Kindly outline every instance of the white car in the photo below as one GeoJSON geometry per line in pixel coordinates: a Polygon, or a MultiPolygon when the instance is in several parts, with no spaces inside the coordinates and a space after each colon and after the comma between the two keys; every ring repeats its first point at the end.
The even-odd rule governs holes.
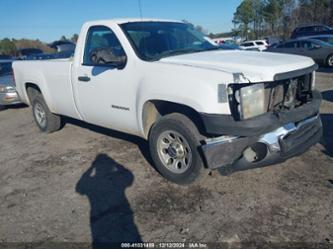
{"type": "Polygon", "coordinates": [[[240,47],[245,50],[251,50],[262,51],[267,50],[268,46],[267,42],[264,40],[256,40],[252,41],[246,41],[242,43],[241,43],[240,47]]]}
{"type": "Polygon", "coordinates": [[[36,123],[41,131],[50,133],[60,129],[62,116],[67,116],[101,126],[142,137],[148,140],[151,156],[156,168],[164,177],[178,184],[187,184],[192,182],[199,176],[203,168],[218,169],[222,172],[249,169],[278,163],[303,152],[318,142],[322,135],[322,125],[319,117],[320,95],[314,88],[315,70],[317,66],[311,58],[291,55],[230,50],[221,50],[206,40],[204,36],[190,25],[179,21],[142,19],[121,19],[89,22],[83,25],[73,58],[45,61],[22,61],[14,62],[14,72],[18,91],[23,102],[31,105],[36,123]]]}

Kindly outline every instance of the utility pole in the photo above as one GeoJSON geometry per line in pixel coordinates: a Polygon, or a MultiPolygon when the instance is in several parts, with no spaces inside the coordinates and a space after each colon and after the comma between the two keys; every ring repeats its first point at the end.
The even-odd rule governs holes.
{"type": "Polygon", "coordinates": [[[330,0],[330,20],[329,21],[331,26],[333,26],[333,0],[330,0]]]}

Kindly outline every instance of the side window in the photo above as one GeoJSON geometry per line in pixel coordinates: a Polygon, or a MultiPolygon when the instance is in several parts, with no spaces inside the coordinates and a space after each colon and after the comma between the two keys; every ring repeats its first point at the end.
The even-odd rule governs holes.
{"type": "Polygon", "coordinates": [[[125,53],[118,39],[111,29],[107,27],[103,26],[93,26],[88,30],[84,52],[83,64],[88,65],[89,65],[93,64],[91,60],[91,53],[96,50],[99,49],[111,49],[113,54],[118,57],[123,56],[125,56],[125,53]]]}
{"type": "Polygon", "coordinates": [[[301,47],[305,48],[306,49],[310,49],[315,47],[315,44],[310,41],[302,41],[301,43],[301,47]]]}
{"type": "Polygon", "coordinates": [[[297,48],[297,42],[289,42],[285,44],[285,48],[297,48]]]}
{"type": "Polygon", "coordinates": [[[320,32],[326,31],[326,28],[323,26],[316,26],[315,31],[320,32]]]}
{"type": "Polygon", "coordinates": [[[250,42],[246,43],[244,43],[243,46],[245,47],[249,47],[254,46],[254,43],[250,42]]]}

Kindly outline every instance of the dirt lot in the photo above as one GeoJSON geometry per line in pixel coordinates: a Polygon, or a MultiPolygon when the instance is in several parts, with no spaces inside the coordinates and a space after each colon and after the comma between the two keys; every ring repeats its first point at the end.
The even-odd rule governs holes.
{"type": "Polygon", "coordinates": [[[123,241],[174,241],[237,242],[241,241],[302,242],[333,243],[333,72],[324,71],[317,76],[317,86],[323,92],[324,100],[322,109],[325,134],[322,142],[300,157],[292,159],[278,166],[239,172],[227,177],[221,176],[215,172],[189,187],[180,187],[166,181],[158,175],[149,163],[147,145],[142,139],[77,122],[70,122],[59,132],[49,135],[41,134],[34,124],[30,109],[23,107],[7,109],[0,114],[0,242],[30,242],[43,241],[60,242],[123,241]]]}

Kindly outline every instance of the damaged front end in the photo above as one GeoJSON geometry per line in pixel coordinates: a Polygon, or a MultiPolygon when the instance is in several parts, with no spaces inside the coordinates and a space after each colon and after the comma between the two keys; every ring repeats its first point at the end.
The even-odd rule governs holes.
{"type": "Polygon", "coordinates": [[[212,134],[212,138],[207,139],[202,149],[208,167],[212,169],[219,168],[223,171],[236,171],[276,164],[294,156],[300,155],[319,141],[322,135],[322,125],[319,114],[321,99],[320,93],[314,89],[315,75],[313,71],[303,75],[282,79],[275,80],[274,82],[241,84],[229,84],[228,89],[228,97],[232,115],[218,115],[202,114],[203,121],[208,134],[212,134]]]}

